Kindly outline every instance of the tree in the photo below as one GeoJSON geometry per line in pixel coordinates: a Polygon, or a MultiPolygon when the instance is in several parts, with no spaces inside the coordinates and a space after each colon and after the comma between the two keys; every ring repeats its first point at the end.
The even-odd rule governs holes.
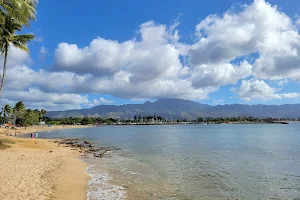
{"type": "Polygon", "coordinates": [[[36,0],[0,0],[0,23],[3,24],[5,20],[5,16],[8,15],[10,16],[24,25],[29,26],[29,21],[36,18],[35,13],[37,12],[36,11],[35,7],[38,1],[36,0]]]}
{"type": "Polygon", "coordinates": [[[26,110],[20,115],[19,116],[17,121],[18,123],[16,124],[19,124],[23,126],[25,125],[26,126],[31,125],[35,125],[39,123],[40,111],[36,109],[37,110],[26,109],[28,110],[26,110]]]}
{"type": "Polygon", "coordinates": [[[95,123],[94,122],[93,118],[88,117],[84,117],[81,122],[82,124],[83,125],[87,125],[95,123]]]}
{"type": "Polygon", "coordinates": [[[10,47],[11,44],[17,48],[18,48],[27,52],[28,53],[29,51],[26,45],[29,41],[33,39],[35,37],[31,34],[27,34],[17,35],[14,33],[17,31],[21,31],[22,27],[21,23],[15,20],[10,16],[9,15],[5,15],[3,24],[1,24],[0,37],[0,50],[1,52],[4,56],[4,60],[2,77],[0,88],[0,95],[2,94],[2,90],[3,90],[6,71],[7,62],[8,54],[10,47]]]}
{"type": "Polygon", "coordinates": [[[4,107],[3,109],[2,107],[1,116],[3,113],[4,120],[4,124],[6,121],[7,116],[11,113],[12,110],[10,105],[8,104],[7,103],[4,107]]]}
{"type": "MultiPolygon", "coordinates": [[[[48,114],[47,113],[47,111],[43,109],[39,110],[36,109],[39,114],[39,119],[42,120],[44,119],[44,115],[48,114]]],[[[71,120],[71,119],[70,118],[70,120],[71,120]]]]}
{"type": "Polygon", "coordinates": [[[158,116],[157,119],[160,123],[163,119],[161,116],[158,116]]]}
{"type": "Polygon", "coordinates": [[[18,101],[20,102],[17,102],[14,108],[14,110],[21,112],[25,111],[25,106],[23,102],[22,101],[18,101]]]}
{"type": "Polygon", "coordinates": [[[20,102],[17,102],[15,106],[12,110],[13,118],[13,126],[15,126],[17,119],[17,117],[25,112],[25,108],[26,108],[23,102],[22,101],[18,101],[20,102]]]}
{"type": "Polygon", "coordinates": [[[47,114],[47,111],[45,109],[41,109],[41,111],[40,111],[42,116],[43,116],[47,114]]]}

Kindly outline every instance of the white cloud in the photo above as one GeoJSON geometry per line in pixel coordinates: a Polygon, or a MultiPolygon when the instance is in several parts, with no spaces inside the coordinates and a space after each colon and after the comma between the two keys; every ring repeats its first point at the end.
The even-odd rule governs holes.
{"type": "Polygon", "coordinates": [[[114,102],[108,99],[103,98],[105,97],[100,97],[99,99],[95,99],[91,101],[90,106],[96,106],[102,104],[111,104],[114,102]]]}
{"type": "Polygon", "coordinates": [[[43,37],[41,36],[35,36],[35,39],[34,37],[33,41],[38,42],[43,42],[43,37]]]}
{"type": "Polygon", "coordinates": [[[50,92],[46,93],[36,88],[30,88],[27,90],[7,90],[3,95],[0,100],[3,105],[8,103],[12,105],[21,100],[23,101],[25,105],[29,108],[43,108],[47,110],[74,109],[78,109],[83,107],[81,106],[95,106],[101,104],[111,104],[111,101],[102,97],[99,99],[94,99],[90,101],[89,100],[87,95],[72,94],[62,93],[52,93],[50,92]]]}
{"type": "Polygon", "coordinates": [[[288,79],[282,79],[284,80],[280,80],[276,83],[280,86],[283,86],[287,84],[288,83],[288,79]]]}
{"type": "Polygon", "coordinates": [[[35,105],[39,105],[49,110],[60,108],[60,109],[65,108],[80,108],[82,104],[83,105],[87,105],[90,103],[87,96],[84,96],[76,94],[51,93],[46,93],[41,91],[41,90],[33,88],[29,88],[28,90],[24,90],[16,91],[6,90],[1,98],[1,101],[7,101],[16,102],[21,100],[29,107],[31,107],[35,105]]]}
{"type": "Polygon", "coordinates": [[[224,105],[224,100],[220,99],[218,100],[213,100],[213,103],[216,105],[224,105]]]}
{"type": "Polygon", "coordinates": [[[227,84],[235,84],[237,81],[250,75],[252,66],[246,61],[245,61],[239,65],[233,65],[228,63],[211,65],[201,65],[197,67],[193,70],[193,76],[192,83],[195,88],[199,88],[209,86],[216,86],[216,87],[227,84]]]}
{"type": "Polygon", "coordinates": [[[130,73],[123,71],[118,72],[111,78],[98,77],[91,75],[80,75],[70,72],[49,72],[42,70],[36,71],[29,68],[25,65],[19,65],[8,69],[5,90],[17,90],[31,88],[39,88],[43,91],[49,93],[89,93],[110,94],[117,97],[137,99],[143,98],[145,99],[169,97],[176,97],[194,99],[205,99],[209,93],[217,90],[219,88],[210,86],[203,88],[199,88],[197,89],[193,87],[191,81],[186,79],[168,80],[161,80],[147,81],[137,84],[130,82],[130,73]]]}
{"type": "Polygon", "coordinates": [[[137,83],[147,80],[152,80],[162,78],[175,78],[180,72],[182,65],[179,59],[179,52],[174,45],[168,43],[175,38],[165,25],[156,25],[152,20],[141,25],[139,31],[141,40],[133,39],[120,43],[117,41],[107,40],[103,38],[98,38],[93,40],[90,45],[81,49],[75,44],[60,43],[55,51],[54,60],[54,66],[53,70],[58,71],[69,71],[81,74],[86,74],[90,73],[97,76],[111,77],[118,72],[123,71],[130,73],[130,82],[137,83]]]}
{"type": "MultiPolygon", "coordinates": [[[[27,63],[31,61],[29,54],[22,50],[16,48],[12,46],[9,50],[8,54],[7,67],[8,68],[13,67],[13,66],[22,64],[27,63]]],[[[1,55],[0,60],[0,64],[2,67],[3,63],[3,58],[1,55]]]]}
{"type": "Polygon", "coordinates": [[[293,80],[300,83],[300,76],[296,77],[294,77],[293,80]]]}
{"type": "Polygon", "coordinates": [[[300,75],[299,57],[300,49],[300,37],[298,29],[292,19],[284,13],[279,11],[277,6],[273,6],[263,0],[254,0],[253,4],[244,7],[242,11],[237,13],[227,12],[223,16],[210,15],[196,26],[196,34],[199,38],[198,42],[190,46],[188,53],[191,66],[206,65],[212,63],[224,63],[229,62],[243,56],[255,53],[259,53],[259,58],[254,62],[253,69],[253,75],[258,78],[269,79],[277,79],[292,78],[300,75]]]}
{"type": "MultiPolygon", "coordinates": [[[[278,93],[279,89],[268,86],[265,80],[276,80],[279,86],[284,86],[289,80],[300,81],[300,72],[299,59],[300,49],[299,20],[293,20],[274,6],[262,0],[256,0],[250,5],[244,5],[240,11],[236,12],[230,10],[221,15],[210,15],[196,25],[196,42],[192,44],[186,44],[180,41],[181,37],[179,33],[179,19],[169,26],[149,21],[141,24],[138,28],[136,37],[123,41],[119,41],[98,37],[94,39],[85,47],[80,47],[76,44],[59,43],[54,53],[54,63],[51,70],[34,70],[29,67],[30,61],[29,55],[19,50],[12,48],[10,53],[5,90],[7,101],[23,98],[31,105],[37,105],[43,102],[51,109],[58,105],[57,109],[76,108],[86,105],[110,104],[111,102],[103,97],[89,101],[85,94],[111,95],[117,97],[133,99],[179,98],[200,100],[208,98],[210,93],[218,91],[220,86],[236,84],[239,80],[254,77],[249,81],[242,81],[242,85],[233,91],[244,100],[256,99],[261,100],[292,98],[298,97],[298,93],[278,93]],[[19,94],[12,94],[15,90],[19,94]],[[30,95],[35,95],[35,99],[30,95]]],[[[48,55],[47,49],[43,46],[40,50],[40,56],[48,55]]]]}
{"type": "Polygon", "coordinates": [[[40,55],[43,59],[48,53],[48,50],[44,47],[46,46],[42,46],[40,49],[40,55]]]}
{"type": "Polygon", "coordinates": [[[279,89],[277,88],[270,87],[267,83],[262,80],[243,80],[240,87],[238,88],[232,88],[232,91],[238,95],[241,99],[245,101],[258,100],[265,100],[263,101],[269,100],[276,99],[295,98],[300,97],[300,93],[277,93],[279,89]]]}

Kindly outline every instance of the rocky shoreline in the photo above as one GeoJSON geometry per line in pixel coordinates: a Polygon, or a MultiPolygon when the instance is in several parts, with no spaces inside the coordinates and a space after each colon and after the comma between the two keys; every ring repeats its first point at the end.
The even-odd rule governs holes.
{"type": "Polygon", "coordinates": [[[91,142],[85,139],[82,139],[77,138],[73,139],[68,139],[56,140],[53,142],[58,144],[58,146],[67,147],[71,147],[73,151],[74,150],[75,150],[82,154],[82,156],[89,157],[91,156],[95,158],[102,158],[107,152],[112,151],[121,150],[120,148],[116,147],[98,147],[96,146],[91,142]]]}

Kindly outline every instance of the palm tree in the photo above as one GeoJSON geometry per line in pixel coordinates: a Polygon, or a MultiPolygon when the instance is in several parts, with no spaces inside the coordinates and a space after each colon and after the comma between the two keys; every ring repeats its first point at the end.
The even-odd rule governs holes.
{"type": "Polygon", "coordinates": [[[21,31],[22,27],[21,23],[18,22],[11,17],[12,16],[5,15],[5,19],[4,23],[1,28],[0,41],[0,50],[4,56],[4,61],[2,78],[0,88],[0,95],[2,94],[2,90],[3,90],[6,71],[7,60],[9,49],[11,44],[17,48],[18,48],[27,52],[28,54],[29,50],[26,46],[27,43],[35,37],[31,34],[15,35],[16,30],[17,31],[21,31]]]}
{"type": "Polygon", "coordinates": [[[10,16],[24,25],[29,26],[29,21],[36,18],[35,13],[36,13],[36,9],[35,8],[38,2],[38,0],[0,0],[0,24],[4,23],[5,19],[5,15],[9,15],[10,16]]]}
{"type": "Polygon", "coordinates": [[[6,119],[9,114],[11,114],[11,106],[8,104],[6,104],[0,113],[2,115],[3,113],[4,120],[4,124],[6,120],[6,119]]]}
{"type": "Polygon", "coordinates": [[[23,102],[22,101],[18,101],[20,102],[17,102],[14,108],[14,110],[20,112],[24,112],[25,110],[25,106],[23,102]]]}
{"type": "Polygon", "coordinates": [[[41,109],[40,113],[41,111],[41,115],[42,117],[47,114],[47,111],[45,109],[41,109]]]}
{"type": "Polygon", "coordinates": [[[12,108],[13,120],[13,127],[15,126],[17,118],[19,115],[24,113],[25,112],[25,108],[26,108],[23,102],[22,101],[18,101],[20,102],[17,102],[14,108],[12,108]]]}

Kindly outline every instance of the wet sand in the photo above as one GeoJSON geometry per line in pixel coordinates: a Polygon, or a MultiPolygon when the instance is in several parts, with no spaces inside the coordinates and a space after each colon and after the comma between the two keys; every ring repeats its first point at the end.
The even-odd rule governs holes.
{"type": "MultiPolygon", "coordinates": [[[[0,139],[4,138],[8,138],[14,141],[16,144],[8,144],[12,147],[0,151],[0,199],[5,200],[16,200],[45,199],[50,200],[54,199],[67,200],[71,199],[76,200],[86,199],[89,177],[85,172],[87,165],[78,159],[79,153],[67,147],[58,147],[57,144],[50,140],[14,138],[5,136],[0,134],[0,139]]],[[[32,129],[27,130],[32,132],[32,129]]]]}

